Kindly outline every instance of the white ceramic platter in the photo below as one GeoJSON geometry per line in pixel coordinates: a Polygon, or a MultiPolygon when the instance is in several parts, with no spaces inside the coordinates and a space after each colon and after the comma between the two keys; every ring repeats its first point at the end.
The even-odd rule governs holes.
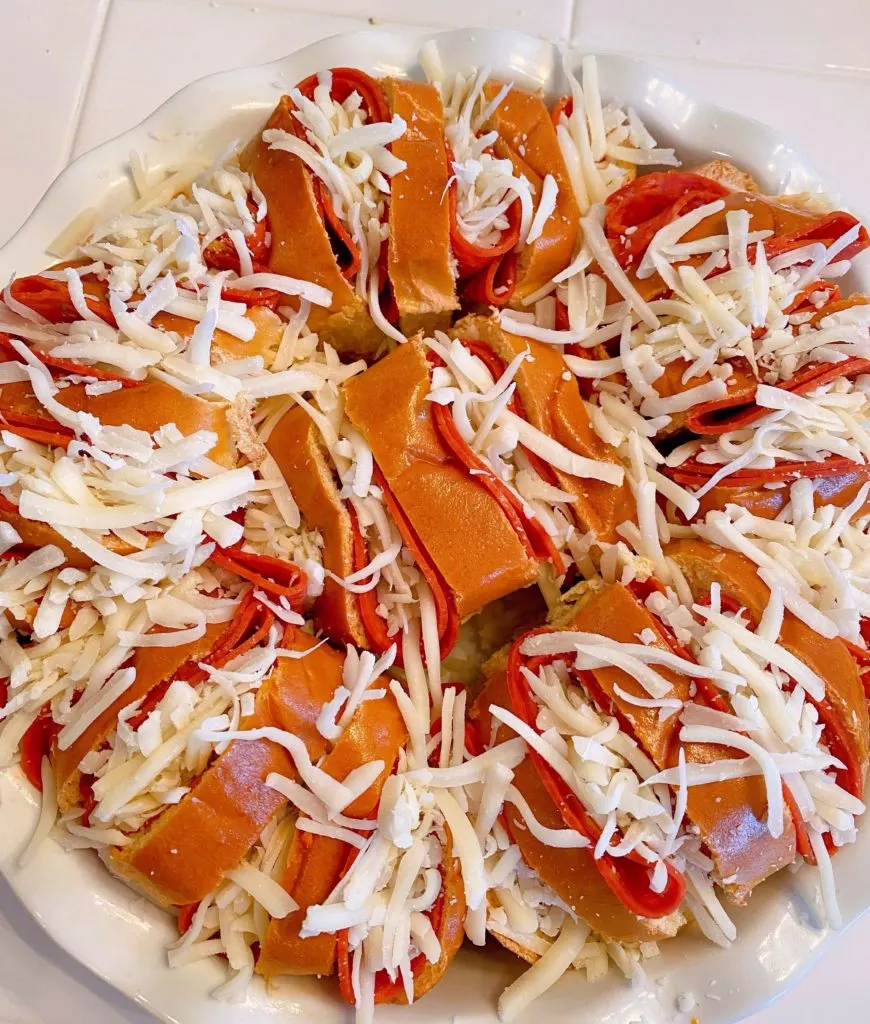
{"type": "MultiPolygon", "coordinates": [[[[349,1019],[332,983],[290,978],[270,997],[256,985],[242,1007],[216,1003],[207,995],[224,977],[217,963],[202,963],[172,972],[165,966],[164,944],[174,932],[171,920],[110,877],[92,854],[66,853],[49,841],[25,870],[15,863],[38,814],[34,798],[17,769],[0,778],[0,868],[27,908],[60,945],[99,975],[162,1018],[180,1024],[259,1024],[290,1018],[329,1024],[349,1019]]],[[[139,126],[78,159],[60,175],[24,226],[0,252],[0,280],[41,269],[48,261],[43,249],[81,209],[93,206],[105,211],[120,207],[132,193],[125,164],[132,148],[145,154],[150,165],[164,166],[197,148],[215,156],[231,141],[250,137],[282,91],[314,71],[337,65],[356,65],[376,75],[418,75],[417,53],[426,36],[374,30],[326,39],[272,64],[211,76],[184,88],[139,126]]],[[[740,938],[730,951],[719,950],[692,933],[666,944],[660,957],[647,962],[647,986],[632,988],[614,973],[594,986],[569,974],[529,1012],[526,1019],[581,1024],[670,1024],[690,1018],[676,1011],[676,996],[691,991],[703,1003],[702,1024],[732,1024],[775,998],[805,972],[833,939],[819,924],[819,899],[814,874],[808,868],[796,874],[786,872],[755,894],[749,907],[735,913],[740,938]]],[[[679,85],[653,67],[623,57],[598,58],[603,94],[634,106],[663,145],[674,145],[686,164],[715,154],[730,157],[756,174],[766,191],[825,191],[812,167],[772,129],[688,95],[679,85]]],[[[520,971],[520,965],[500,949],[463,950],[438,987],[414,1008],[379,1008],[380,1022],[492,1024],[498,992],[520,971]]],[[[439,48],[448,71],[490,64],[494,75],[557,95],[561,90],[561,56],[551,44],[505,30],[464,30],[438,35],[439,48]]],[[[835,866],[844,921],[851,923],[870,906],[870,890],[864,865],[870,854],[869,831],[837,857],[835,866]]],[[[870,288],[870,265],[857,265],[850,286],[870,288]]]]}

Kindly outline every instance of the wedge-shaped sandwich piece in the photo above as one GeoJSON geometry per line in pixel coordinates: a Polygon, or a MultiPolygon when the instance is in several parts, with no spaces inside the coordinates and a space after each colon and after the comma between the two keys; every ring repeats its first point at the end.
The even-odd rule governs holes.
{"type": "Polygon", "coordinates": [[[117,727],[119,715],[129,706],[139,702],[138,711],[155,704],[162,698],[174,680],[201,677],[205,674],[197,667],[216,653],[221,661],[223,653],[233,654],[254,625],[253,609],[248,602],[238,611],[235,622],[209,624],[201,638],[184,645],[169,647],[144,647],[137,650],[128,666],[136,672],[132,685],[125,690],[107,707],[89,707],[90,702],[82,701],[61,732],[51,756],[60,808],[64,812],[80,802],[84,778],[80,765],[86,755],[101,751],[117,727]]]}
{"type": "MultiPolygon", "coordinates": [[[[352,507],[341,497],[333,463],[326,449],[320,429],[305,409],[294,406],[281,418],[270,434],[267,447],[286,481],[308,527],[319,532],[323,542],[322,555],[324,568],[343,580],[361,566],[354,564],[355,525],[352,507]]],[[[368,648],[369,640],[360,612],[360,598],[330,575],[324,581],[322,593],[314,600],[313,613],[316,626],[334,640],[368,648]]]]}
{"type": "MultiPolygon", "coordinates": [[[[533,229],[519,253],[516,269],[516,283],[509,302],[518,309],[523,300],[539,291],[570,263],[575,251],[579,228],[579,210],[550,113],[541,96],[513,88],[503,99],[483,127],[499,133],[494,145],[495,152],[513,164],[515,174],[524,176],[531,184],[536,205],[536,218],[542,225],[539,236],[533,229]]],[[[489,82],[484,93],[490,101],[499,93],[500,86],[489,82]]]]}
{"type": "MultiPolygon", "coordinates": [[[[680,708],[693,704],[718,712],[726,712],[728,701],[704,680],[692,678],[692,666],[666,626],[645,605],[638,591],[619,585],[580,585],[569,596],[552,623],[569,636],[575,631],[580,641],[588,637],[601,646],[601,666],[582,671],[580,681],[599,708],[613,715],[660,771],[675,767],[682,757],[688,765],[725,761],[738,753],[719,743],[683,742],[680,708]],[[625,656],[661,666],[655,669],[664,684],[654,678],[651,685],[636,662],[622,662],[625,656]],[[682,672],[675,671],[666,664],[676,656],[684,661],[682,672]],[[629,663],[635,674],[617,666],[629,663]],[[650,689],[663,695],[653,698],[650,689]],[[608,657],[610,647],[616,656],[608,657]]],[[[685,814],[694,825],[726,892],[742,903],[756,885],[794,859],[796,834],[788,817],[771,830],[767,792],[764,782],[755,775],[689,788],[685,814]]],[[[545,633],[537,643],[543,648],[548,642],[545,633]]]]}
{"type": "Polygon", "coordinates": [[[392,177],[388,219],[389,233],[387,266],[393,299],[397,308],[401,333],[409,337],[420,331],[428,332],[448,327],[453,309],[458,309],[455,276],[451,257],[449,207],[444,197],[450,175],[444,141],[444,114],[440,95],[433,85],[392,78],[383,80],[384,91],[392,114],[401,118],[407,126],[404,134],[391,145],[392,155],[406,166],[392,177]]]}
{"type": "Polygon", "coordinates": [[[692,408],[684,425],[700,437],[679,448],[667,461],[670,465],[666,473],[700,499],[699,514],[736,503],[766,518],[775,518],[789,502],[789,485],[802,478],[812,481],[814,505],[850,506],[870,478],[869,454],[861,424],[866,420],[870,406],[865,383],[870,361],[855,356],[835,362],[807,365],[790,378],[772,386],[760,382],[744,368],[736,367],[725,399],[692,408]]]}
{"type": "MultiPolygon", "coordinates": [[[[611,356],[622,347],[635,350],[637,366],[628,365],[646,417],[668,416],[658,436],[672,435],[685,428],[703,434],[727,430],[755,404],[757,386],[802,386],[806,376],[831,366],[829,346],[841,327],[848,336],[867,319],[854,307],[866,301],[860,296],[841,299],[837,286],[826,279],[828,266],[843,267],[870,244],[866,229],[848,211],[819,209],[800,197],[764,197],[752,191],[736,191],[721,181],[692,172],[672,171],[644,175],[605,198],[601,231],[586,234],[596,265],[593,270],[607,279],[610,304],[627,299],[641,325],[623,342],[621,315],[594,331],[611,356]],[[793,345],[786,345],[786,334],[796,337],[793,345]],[[685,305],[672,308],[671,298],[685,305]]],[[[843,356],[861,354],[844,346],[843,356]]]]}
{"type": "MultiPolygon", "coordinates": [[[[770,232],[763,238],[765,254],[770,259],[815,242],[829,245],[854,230],[854,239],[847,239],[838,255],[839,259],[850,259],[867,247],[870,238],[852,215],[843,211],[819,212],[802,208],[797,200],[787,196],[767,198],[750,191],[735,191],[720,181],[693,172],[667,171],[642,175],[607,198],[604,230],[620,263],[627,271],[638,272],[643,257],[658,232],[681,216],[715,203],[708,216],[681,233],[680,242],[688,242],[728,233],[727,216],[730,211],[746,211],[749,216],[748,230],[770,232]]],[[[659,295],[670,290],[660,278],[659,295]]]]}
{"type": "MultiPolygon", "coordinates": [[[[844,766],[837,771],[838,783],[858,799],[862,798],[868,760],[868,736],[870,732],[867,707],[858,667],[846,643],[838,637],[823,636],[792,611],[785,610],[776,643],[815,674],[824,684],[821,690],[806,691],[806,699],[816,710],[820,724],[824,727],[823,742],[844,766]]],[[[697,602],[708,602],[713,587],[717,588],[722,606],[743,608],[743,616],[752,629],[760,630],[769,604],[784,598],[782,594],[771,596],[771,588],[758,576],[757,567],[742,555],[695,540],[682,540],[667,547],[667,554],[682,571],[697,602]]]]}
{"type": "Polygon", "coordinates": [[[322,543],[323,587],[313,604],[314,625],[332,639],[387,655],[403,663],[409,611],[419,619],[433,658],[436,646],[445,658],[456,638],[456,611],[434,563],[418,541],[375,465],[367,442],[346,416],[340,416],[337,423],[320,413],[299,407],[290,409],[276,425],[267,443],[310,528],[317,530],[322,543]]]}
{"type": "Polygon", "coordinates": [[[345,412],[371,449],[390,510],[412,552],[428,560],[461,621],[485,605],[536,580],[539,563],[527,549],[507,514],[488,488],[474,478],[458,460],[434,424],[435,406],[427,397],[432,387],[432,368],[424,344],[417,339],[397,349],[366,372],[348,381],[344,388],[345,412]]]}
{"type": "MultiPolygon", "coordinates": [[[[300,934],[309,907],[324,903],[342,877],[354,849],[341,839],[325,835],[315,835],[296,830],[281,883],[300,908],[281,920],[273,921],[266,935],[257,971],[267,977],[280,974],[321,975],[334,973],[336,958],[336,935],[328,932],[313,936],[304,936],[300,934]]],[[[348,818],[369,819],[375,814],[383,787],[407,738],[402,716],[390,694],[380,699],[364,702],[320,765],[322,770],[340,782],[351,772],[375,761],[383,763],[383,769],[371,785],[342,812],[348,818]]]]}
{"type": "MultiPolygon", "coordinates": [[[[507,408],[510,413],[583,460],[611,466],[611,480],[621,477],[619,461],[594,431],[576,380],[572,375],[566,380],[564,361],[552,346],[506,333],[494,317],[470,316],[459,321],[450,333],[485,363],[495,382],[500,379],[509,365],[524,352],[527,357],[517,364],[513,380],[516,390],[507,408]]],[[[536,438],[537,453],[524,447],[525,457],[532,462],[532,470],[544,483],[565,493],[562,504],[567,506],[570,520],[583,535],[591,531],[597,541],[612,543],[617,540],[616,527],[634,516],[634,502],[627,484],[565,471],[570,464],[557,458],[558,465],[546,460],[546,439],[536,438]]],[[[543,500],[546,490],[530,482],[525,498],[543,500]]],[[[553,493],[553,504],[559,504],[557,495],[553,493]]]]}
{"type": "MultiPolygon", "coordinates": [[[[211,675],[239,657],[275,639],[276,621],[274,613],[256,597],[252,587],[235,600],[229,620],[204,623],[199,637],[179,642],[162,628],[154,628],[142,645],[135,647],[112,684],[95,685],[91,693],[84,692],[53,736],[49,754],[56,781],[57,801],[62,812],[80,802],[83,792],[93,789],[98,805],[104,797],[113,809],[111,817],[124,806],[131,767],[129,758],[120,757],[126,766],[116,774],[102,755],[127,744],[117,731],[121,721],[128,739],[154,711],[162,710],[171,719],[175,705],[196,702],[196,691],[210,681],[211,675]],[[96,783],[91,768],[83,769],[82,764],[99,760],[100,770],[112,776],[96,783]],[[167,707],[166,697],[173,688],[176,692],[167,707]]],[[[301,608],[301,594],[296,597],[295,608],[301,608]]]]}
{"type": "Polygon", "coordinates": [[[457,851],[450,822],[437,797],[428,812],[417,818],[408,801],[417,801],[404,773],[407,762],[401,751],[408,738],[399,704],[403,702],[394,682],[388,695],[364,702],[321,764],[322,771],[351,787],[362,772],[368,785],[333,821],[295,831],[281,883],[298,908],[280,920],[272,920],[263,940],[257,971],[265,976],[337,974],[342,998],[359,1009],[385,1003],[404,1003],[421,998],[439,981],[461,945],[466,912],[466,894],[461,865],[469,850],[457,851]],[[348,928],[348,914],[357,922],[348,928]]]}
{"type": "Polygon", "coordinates": [[[267,200],[272,237],[269,271],[322,285],[332,293],[330,307],[310,310],[309,326],[338,350],[372,358],[391,340],[404,341],[404,332],[444,324],[456,306],[454,277],[450,260],[447,208],[441,201],[448,183],[440,97],[434,87],[390,79],[381,83],[355,68],[338,68],[306,79],[281,100],[261,133],[249,145],[241,162],[257,182],[267,200]]]}
{"type": "MultiPolygon", "coordinates": [[[[218,886],[224,875],[240,863],[274,815],[286,804],[285,796],[265,784],[270,774],[297,777],[291,754],[268,738],[234,741],[207,768],[177,805],[169,808],[133,835],[130,843],[110,853],[109,864],[116,873],[164,906],[197,903],[218,886]]],[[[256,693],[254,714],[238,726],[244,731],[268,727],[288,732],[302,740],[313,762],[327,753],[327,742],[315,727],[324,703],[331,699],[342,678],[343,657],[297,629],[288,629],[283,645],[299,656],[281,657],[256,693]]]]}
{"type": "Polygon", "coordinates": [[[283,96],[264,127],[243,153],[241,163],[257,183],[267,201],[272,244],[269,253],[268,268],[270,272],[311,281],[328,289],[333,297],[327,309],[313,308],[308,324],[332,345],[343,336],[356,351],[374,351],[381,343],[381,336],[368,316],[364,300],[358,295],[344,273],[331,241],[320,188],[302,160],[293,153],[274,146],[265,140],[266,133],[279,132],[289,139],[296,136],[298,122],[294,118],[295,104],[289,96],[283,96]]]}
{"type": "Polygon", "coordinates": [[[434,64],[424,55],[423,62],[429,76],[436,80],[444,100],[448,153],[451,175],[448,194],[451,240],[463,297],[470,303],[499,306],[514,305],[543,287],[573,259],[578,236],[579,209],[549,111],[541,96],[490,80],[485,69],[472,76],[444,76],[437,59],[434,64]]]}
{"type": "MultiPolygon", "coordinates": [[[[587,837],[579,837],[571,847],[564,840],[566,825],[557,801],[544,781],[534,754],[530,752],[514,772],[512,784],[525,806],[513,797],[504,807],[505,823],[511,838],[518,846],[527,865],[556,897],[550,902],[555,906],[561,901],[605,939],[625,943],[652,942],[675,935],[686,920],[679,908],[683,889],[678,885],[665,901],[659,901],[651,893],[647,907],[650,917],[639,913],[618,896],[597,866],[592,846],[587,837]],[[560,834],[559,845],[554,845],[553,836],[560,834]],[[535,827],[530,827],[530,818],[535,820],[535,827]]],[[[508,654],[502,651],[485,665],[485,684],[476,702],[474,719],[479,737],[496,745],[516,735],[511,727],[497,721],[498,709],[510,710],[513,706],[508,684],[508,654]]],[[[500,914],[493,915],[491,908],[489,928],[501,942],[526,959],[536,960],[536,930],[530,930],[527,938],[498,925],[500,914]]]]}
{"type": "MultiPolygon", "coordinates": [[[[217,438],[208,456],[229,469],[236,464],[238,454],[231,424],[231,407],[227,402],[205,400],[194,395],[187,395],[160,381],[137,381],[127,379],[119,389],[104,394],[88,395],[83,384],[70,383],[57,392],[57,401],[72,413],[90,413],[106,426],[126,426],[152,433],[169,423],[174,423],[183,434],[188,435],[200,430],[213,433],[217,438]]],[[[4,429],[22,437],[59,446],[72,439],[74,433],[48,415],[43,404],[36,400],[31,385],[22,381],[3,385],[0,395],[0,409],[4,422],[4,429]]]]}
{"type": "MultiPolygon", "coordinates": [[[[829,852],[854,839],[854,818],[863,812],[862,794],[867,761],[867,713],[856,666],[842,641],[822,638],[790,612],[756,575],[754,565],[740,556],[687,540],[668,547],[668,555],[684,573],[698,604],[682,606],[672,591],[653,580],[629,585],[591,581],[571,590],[546,627],[526,634],[486,667],[488,683],[476,706],[483,740],[496,743],[512,730],[525,740],[530,753],[515,774],[515,794],[508,793],[504,816],[512,837],[539,878],[603,935],[636,942],[645,927],[661,925],[684,898],[705,935],[728,943],[736,931],[716,898],[716,889],[743,903],[756,886],[800,855],[820,865],[829,919],[838,920],[829,852]],[[564,826],[582,841],[570,850],[564,826]]],[[[523,918],[490,912],[490,928],[528,959],[547,948],[538,935],[524,939],[509,924],[523,918]]]]}
{"type": "MultiPolygon", "coordinates": [[[[0,338],[0,361],[12,378],[0,388],[0,418],[7,433],[21,439],[23,467],[0,498],[0,519],[17,531],[16,555],[53,545],[61,551],[70,567],[86,571],[98,564],[118,571],[122,565],[135,575],[143,567],[116,559],[165,543],[163,559],[186,556],[181,549],[205,542],[205,536],[177,530],[173,543],[172,528],[184,512],[209,511],[224,498],[237,497],[255,481],[252,468],[237,466],[252,430],[250,408],[179,391],[166,381],[118,374],[96,365],[73,362],[54,355],[53,351],[0,338]],[[210,474],[199,465],[205,457],[227,472],[210,474]]],[[[300,579],[297,568],[282,560],[240,549],[235,531],[211,552],[215,562],[266,589],[276,597],[287,596],[300,579]]],[[[270,337],[277,317],[266,308],[257,307],[271,322],[263,337],[270,337]]]]}
{"type": "MultiPolygon", "coordinates": [[[[146,369],[158,362],[155,352],[173,356],[176,335],[183,340],[191,339],[205,311],[193,293],[167,297],[163,278],[149,290],[151,308],[147,316],[132,315],[118,289],[110,290],[108,277],[88,272],[87,262],[80,259],[52,266],[40,274],[15,279],[8,288],[12,299],[55,326],[84,322],[84,307],[90,316],[119,331],[119,339],[128,341],[119,350],[82,339],[73,334],[40,339],[28,345],[52,373],[75,374],[101,382],[143,383],[146,369]],[[53,275],[75,268],[82,290],[82,301],[73,302],[68,283],[53,275]],[[150,353],[142,353],[142,334],[147,334],[150,353]],[[130,371],[127,377],[120,371],[126,367],[130,371]]],[[[214,367],[227,359],[274,354],[280,343],[285,323],[275,311],[288,302],[282,292],[258,287],[233,287],[239,281],[222,283],[219,315],[213,331],[209,331],[210,362],[214,367]]],[[[239,272],[239,256],[225,234],[206,246],[201,256],[209,268],[239,272]],[[223,254],[213,261],[209,255],[216,249],[223,254]]],[[[255,271],[263,271],[267,251],[265,221],[257,222],[256,235],[246,238],[255,271]]],[[[182,388],[175,391],[179,402],[195,396],[182,388]]],[[[15,351],[4,335],[0,337],[3,351],[11,354],[15,351]]],[[[137,309],[146,295],[137,292],[130,297],[137,309]]]]}

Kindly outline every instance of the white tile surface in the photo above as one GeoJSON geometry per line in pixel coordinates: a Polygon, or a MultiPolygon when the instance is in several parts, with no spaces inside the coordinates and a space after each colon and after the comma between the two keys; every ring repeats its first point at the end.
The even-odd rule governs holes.
{"type": "MultiPolygon", "coordinates": [[[[724,7],[709,0],[578,0],[572,23],[572,0],[441,0],[425,6],[417,0],[75,0],[0,0],[3,28],[0,46],[0,136],[6,142],[2,179],[15,203],[0,203],[0,240],[18,226],[65,160],[132,125],[182,85],[209,72],[273,59],[315,39],[376,21],[450,25],[493,24],[560,38],[572,31],[586,49],[615,49],[648,56],[712,99],[777,126],[813,159],[821,171],[854,207],[870,211],[870,193],[865,172],[870,156],[866,130],[870,105],[870,5],[866,0],[833,0],[817,5],[785,0],[732,0],[724,7]]],[[[0,880],[0,1024],[144,1024],[151,1017],[100,983],[46,938],[0,880]]],[[[870,945],[869,917],[840,940],[839,946],[793,992],[752,1020],[752,1024],[815,1024],[817,1020],[865,1021],[865,951],[870,945]]],[[[707,991],[715,991],[706,978],[699,988],[698,1016],[703,1024],[707,991]]],[[[675,1024],[688,1024],[686,1015],[675,1015],[675,1024]]]]}
{"type": "Polygon", "coordinates": [[[0,37],[0,120],[4,155],[2,177],[5,194],[15,196],[14,202],[4,201],[0,206],[0,240],[9,236],[23,221],[56,174],[67,162],[90,66],[96,48],[108,0],[27,0],[23,3],[1,1],[2,26],[0,37]]]}
{"type": "Polygon", "coordinates": [[[557,39],[567,36],[571,20],[572,0],[458,0],[437,0],[433,3],[422,3],[416,0],[330,0],[324,5],[316,0],[260,0],[260,8],[271,5],[299,10],[320,11],[327,9],[332,13],[399,21],[410,24],[435,24],[454,27],[485,25],[496,25],[557,39]]]}
{"type": "Polygon", "coordinates": [[[104,39],[88,92],[74,146],[74,156],[136,124],[181,87],[198,78],[222,70],[268,62],[323,37],[366,26],[366,19],[293,12],[287,6],[213,3],[208,0],[113,0],[106,22],[104,39]]]}
{"type": "Polygon", "coordinates": [[[838,0],[834,3],[811,3],[792,0],[730,0],[724,5],[702,0],[577,0],[574,29],[589,46],[699,59],[778,66],[870,68],[870,49],[862,26],[866,27],[867,0],[838,0]]]}

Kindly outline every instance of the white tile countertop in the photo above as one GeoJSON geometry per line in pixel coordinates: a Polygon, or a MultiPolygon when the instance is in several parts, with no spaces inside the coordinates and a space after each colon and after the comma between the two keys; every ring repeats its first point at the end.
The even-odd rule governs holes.
{"type": "MultiPolygon", "coordinates": [[[[272,60],[322,37],[376,23],[428,26],[487,25],[516,28],[557,40],[571,40],[589,51],[618,51],[642,57],[668,70],[692,91],[775,126],[802,150],[853,210],[870,212],[868,117],[870,106],[870,4],[865,0],[828,0],[823,4],[798,4],[790,0],[733,0],[727,5],[706,0],[443,0],[427,6],[411,0],[112,0],[0,0],[0,136],[4,141],[0,240],[5,240],[24,221],[50,182],[70,159],[136,123],[183,85],[208,73],[272,60]]],[[[143,1024],[153,1018],[102,983],[50,942],[0,879],[0,1024],[78,1024],[143,1024]]],[[[752,1020],[754,1024],[808,1024],[817,1020],[856,1021],[865,1019],[865,949],[870,947],[870,915],[837,941],[833,951],[791,993],[752,1020]]],[[[696,1015],[703,1024],[705,1003],[716,997],[714,978],[698,979],[696,1015]]]]}

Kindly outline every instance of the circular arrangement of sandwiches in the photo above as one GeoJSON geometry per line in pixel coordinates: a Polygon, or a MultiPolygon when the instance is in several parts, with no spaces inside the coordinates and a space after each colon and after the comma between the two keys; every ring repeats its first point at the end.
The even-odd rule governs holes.
{"type": "Polygon", "coordinates": [[[421,80],[377,78],[350,66],[322,70],[289,90],[253,138],[214,161],[153,170],[135,153],[130,169],[137,196],[126,210],[61,236],[50,268],[8,282],[0,300],[0,762],[40,791],[39,824],[21,843],[24,863],[48,840],[97,853],[109,870],[178,919],[169,966],[222,956],[228,976],[214,996],[238,1001],[254,980],[316,974],[368,1022],[380,1003],[412,1004],[437,984],[461,946],[499,942],[530,965],[499,999],[498,1014],[509,1022],[572,968],[593,982],[612,968],[637,981],[661,942],[685,928],[722,947],[738,938],[729,910],[779,871],[805,862],[815,871],[828,924],[838,926],[836,852],[857,838],[870,741],[870,300],[844,286],[853,260],[870,244],[866,228],[816,195],[764,196],[748,173],[720,160],[689,169],[653,139],[634,110],[601,95],[594,57],[566,70],[567,96],[542,97],[480,69],[446,75],[434,44],[424,47],[421,80]]]}

